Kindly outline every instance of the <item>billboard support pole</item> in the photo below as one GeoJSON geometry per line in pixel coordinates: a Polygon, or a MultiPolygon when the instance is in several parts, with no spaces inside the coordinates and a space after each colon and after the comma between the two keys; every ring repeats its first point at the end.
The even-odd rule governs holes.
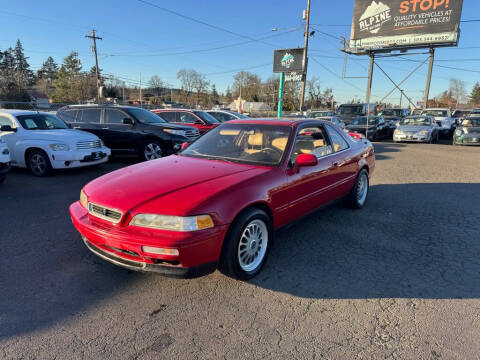
{"type": "Polygon", "coordinates": [[[372,81],[373,76],[374,60],[374,53],[370,53],[370,62],[368,76],[367,88],[366,95],[366,103],[369,104],[370,102],[371,95],[372,81]]]}
{"type": "Polygon", "coordinates": [[[283,100],[284,90],[285,73],[283,72],[280,73],[279,88],[278,107],[277,113],[277,117],[280,118],[282,117],[283,100]]]}
{"type": "Polygon", "coordinates": [[[302,82],[300,98],[300,112],[304,111],[303,110],[305,94],[306,84],[307,78],[306,80],[307,68],[308,65],[307,60],[308,43],[309,35],[309,31],[310,9],[310,0],[307,1],[306,21],[305,34],[304,33],[305,38],[305,42],[303,58],[303,63],[305,67],[304,70],[304,77],[305,77],[302,82]]]}
{"type": "Polygon", "coordinates": [[[425,110],[428,106],[428,100],[431,82],[432,73],[434,60],[434,47],[430,48],[430,55],[428,71],[426,84],[424,96],[424,108],[425,110]]]}

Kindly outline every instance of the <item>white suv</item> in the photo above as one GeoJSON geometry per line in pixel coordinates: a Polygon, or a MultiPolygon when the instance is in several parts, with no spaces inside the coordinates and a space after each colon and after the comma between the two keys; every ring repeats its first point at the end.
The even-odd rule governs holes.
{"type": "Polygon", "coordinates": [[[6,142],[10,153],[12,166],[27,167],[35,176],[45,176],[53,169],[73,168],[99,164],[107,162],[111,152],[98,137],[93,134],[69,128],[65,123],[53,114],[43,112],[16,110],[0,110],[0,138],[6,142]]]}
{"type": "Polygon", "coordinates": [[[5,140],[4,142],[0,136],[0,184],[4,182],[7,174],[9,172],[10,168],[10,156],[8,148],[5,142],[5,140]]]}

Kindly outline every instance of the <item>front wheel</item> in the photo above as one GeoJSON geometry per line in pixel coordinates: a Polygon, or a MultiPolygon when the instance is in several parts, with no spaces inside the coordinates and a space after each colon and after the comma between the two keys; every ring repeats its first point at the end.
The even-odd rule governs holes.
{"type": "Polygon", "coordinates": [[[356,180],[355,184],[352,189],[347,199],[347,203],[351,208],[358,209],[362,208],[366,202],[369,190],[369,175],[367,169],[362,169],[359,173],[356,180]]]}
{"type": "Polygon", "coordinates": [[[152,160],[157,159],[162,157],[164,153],[162,146],[159,142],[152,140],[146,142],[143,148],[143,159],[149,161],[147,160],[152,160]]]}
{"type": "Polygon", "coordinates": [[[40,150],[34,150],[29,153],[27,160],[27,166],[31,173],[36,176],[41,177],[48,175],[52,171],[51,165],[49,159],[47,155],[44,151],[40,150]]]}
{"type": "Polygon", "coordinates": [[[250,279],[259,273],[267,258],[273,239],[273,234],[271,221],[268,215],[264,211],[253,208],[247,210],[235,220],[225,239],[222,251],[219,267],[222,272],[228,276],[244,280],[250,279]]]}

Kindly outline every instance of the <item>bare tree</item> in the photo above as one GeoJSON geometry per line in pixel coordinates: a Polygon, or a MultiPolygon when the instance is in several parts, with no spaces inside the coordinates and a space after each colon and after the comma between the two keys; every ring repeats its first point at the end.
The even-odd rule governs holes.
{"type": "MultiPolygon", "coordinates": [[[[207,93],[210,86],[210,83],[206,80],[205,75],[202,74],[197,72],[194,72],[193,77],[193,86],[196,92],[196,105],[198,106],[202,94],[209,96],[205,93],[207,93]]],[[[204,102],[208,102],[208,98],[207,101],[204,102]]]]}
{"type": "Polygon", "coordinates": [[[190,104],[191,96],[195,88],[196,76],[197,72],[195,70],[191,69],[182,69],[178,71],[177,75],[177,79],[179,79],[181,83],[181,87],[184,93],[185,101],[186,103],[190,104]]]}
{"type": "Polygon", "coordinates": [[[317,108],[321,107],[322,103],[321,83],[318,78],[314,76],[309,80],[307,82],[307,89],[309,97],[310,105],[313,108],[317,108]]]}
{"type": "Polygon", "coordinates": [[[155,75],[153,75],[150,79],[148,85],[149,83],[149,87],[153,89],[156,93],[157,96],[160,96],[160,90],[166,86],[159,76],[155,75]]]}
{"type": "Polygon", "coordinates": [[[458,105],[467,99],[467,94],[465,88],[465,82],[455,78],[451,78],[450,81],[450,92],[452,96],[455,100],[456,102],[455,106],[458,107],[458,105]]]}

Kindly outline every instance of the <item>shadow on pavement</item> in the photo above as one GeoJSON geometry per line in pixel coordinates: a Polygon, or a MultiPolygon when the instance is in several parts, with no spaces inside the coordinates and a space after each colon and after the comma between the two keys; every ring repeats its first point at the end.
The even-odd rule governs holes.
{"type": "Polygon", "coordinates": [[[431,184],[383,185],[372,186],[367,206],[359,211],[348,210],[337,204],[318,211],[292,226],[279,230],[276,235],[276,243],[262,272],[252,283],[264,288],[306,298],[428,298],[439,299],[480,298],[480,223],[477,215],[480,209],[480,184],[449,183],[431,184]],[[444,203],[456,204],[447,208],[444,203]]]}
{"type": "Polygon", "coordinates": [[[384,160],[389,159],[392,157],[388,155],[390,153],[399,152],[407,145],[405,144],[390,142],[377,142],[373,143],[374,148],[376,160],[384,160]]]}

